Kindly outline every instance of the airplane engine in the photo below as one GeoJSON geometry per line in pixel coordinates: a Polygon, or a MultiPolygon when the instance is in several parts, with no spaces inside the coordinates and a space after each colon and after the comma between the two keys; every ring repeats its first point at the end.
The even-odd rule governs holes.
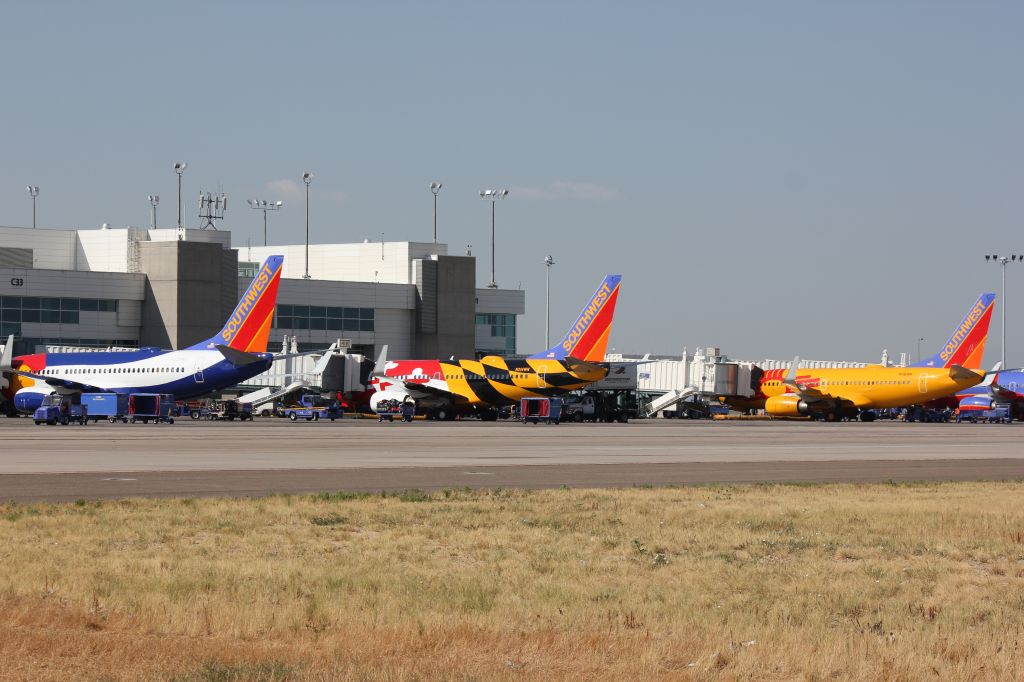
{"type": "Polygon", "coordinates": [[[44,386],[42,387],[34,386],[20,389],[14,396],[14,404],[15,408],[18,412],[32,414],[42,404],[44,397],[54,392],[50,386],[44,386]]]}
{"type": "Polygon", "coordinates": [[[992,409],[994,405],[994,401],[992,397],[988,395],[973,395],[963,398],[958,405],[962,413],[983,411],[992,409]]]}
{"type": "Polygon", "coordinates": [[[772,416],[807,416],[812,412],[806,402],[796,395],[792,394],[786,394],[784,395],[772,396],[768,398],[765,403],[765,411],[772,416]]]}
{"type": "Polygon", "coordinates": [[[412,399],[408,393],[402,390],[393,390],[389,389],[384,391],[379,391],[372,394],[369,402],[371,410],[377,412],[379,406],[386,401],[395,400],[400,404],[412,399]]]}

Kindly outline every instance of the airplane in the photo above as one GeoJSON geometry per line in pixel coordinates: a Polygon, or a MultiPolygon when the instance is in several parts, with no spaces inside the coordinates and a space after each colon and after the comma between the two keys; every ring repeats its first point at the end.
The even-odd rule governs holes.
{"type": "Polygon", "coordinates": [[[1024,369],[1001,371],[996,368],[986,376],[985,381],[975,386],[967,388],[948,398],[932,404],[938,407],[951,407],[959,409],[961,416],[993,409],[1000,404],[1009,405],[1011,417],[1018,420],[1024,419],[1024,369]]]}
{"type": "Polygon", "coordinates": [[[387,346],[383,347],[372,374],[371,383],[375,390],[369,405],[374,411],[382,401],[396,400],[400,403],[410,400],[434,419],[451,420],[458,413],[474,412],[487,422],[498,418],[497,406],[516,404],[523,397],[549,397],[579,389],[606,377],[609,370],[604,358],[615,310],[621,279],[621,275],[608,275],[589,299],[575,322],[557,345],[528,357],[486,356],[478,360],[387,360],[387,346]]]}
{"type": "Polygon", "coordinates": [[[186,349],[171,351],[146,346],[135,351],[103,352],[48,353],[13,356],[13,336],[9,338],[0,361],[0,386],[17,411],[32,413],[42,402],[44,397],[56,391],[63,394],[92,392],[173,394],[176,399],[191,398],[230,387],[268,370],[275,359],[290,357],[266,352],[278,291],[284,257],[273,254],[264,262],[232,314],[217,334],[186,349]]]}
{"type": "Polygon", "coordinates": [[[795,358],[789,370],[777,369],[765,371],[761,377],[758,394],[750,400],[735,401],[727,397],[721,399],[735,407],[762,409],[772,416],[808,416],[833,421],[846,417],[858,417],[863,421],[874,421],[876,409],[920,404],[951,395],[978,384],[986,377],[980,366],[994,305],[995,293],[983,293],[937,354],[909,367],[888,367],[873,365],[857,368],[801,368],[799,357],[795,358]]]}

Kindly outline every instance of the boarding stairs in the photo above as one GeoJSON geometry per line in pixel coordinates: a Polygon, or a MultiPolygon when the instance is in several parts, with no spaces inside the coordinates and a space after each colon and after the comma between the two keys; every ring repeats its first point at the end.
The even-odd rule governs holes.
{"type": "Polygon", "coordinates": [[[265,388],[243,395],[238,399],[241,404],[250,404],[254,409],[264,404],[269,403],[287,395],[299,389],[308,387],[307,382],[299,380],[292,382],[283,388],[277,389],[270,387],[265,388]]]}
{"type": "Polygon", "coordinates": [[[691,386],[680,389],[672,389],[652,401],[643,407],[643,416],[649,417],[661,411],[672,407],[688,397],[698,393],[698,388],[691,386]]]}

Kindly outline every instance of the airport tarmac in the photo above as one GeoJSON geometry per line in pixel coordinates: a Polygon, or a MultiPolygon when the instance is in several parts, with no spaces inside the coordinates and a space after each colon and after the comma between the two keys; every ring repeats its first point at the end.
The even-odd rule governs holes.
{"type": "Polygon", "coordinates": [[[264,419],[252,423],[179,421],[173,425],[97,423],[86,426],[35,426],[29,419],[0,419],[0,501],[63,500],[158,495],[258,495],[272,492],[367,491],[485,486],[490,487],[615,486],[778,481],[974,480],[1024,478],[1023,427],[1019,425],[864,423],[821,423],[778,421],[709,421],[651,420],[620,424],[539,424],[459,422],[378,423],[372,420],[307,423],[264,419]]]}

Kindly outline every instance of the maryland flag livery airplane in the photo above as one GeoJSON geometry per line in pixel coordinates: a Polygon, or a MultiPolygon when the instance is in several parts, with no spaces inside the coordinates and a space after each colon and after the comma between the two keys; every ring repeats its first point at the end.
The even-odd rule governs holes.
{"type": "Polygon", "coordinates": [[[758,395],[749,400],[723,399],[736,408],[763,408],[768,414],[776,416],[807,416],[832,421],[845,417],[859,416],[862,421],[871,421],[876,416],[872,409],[916,405],[951,395],[980,383],[986,376],[980,369],[989,326],[994,306],[995,293],[983,293],[937,354],[909,367],[888,367],[873,365],[857,368],[801,368],[799,357],[795,358],[789,370],[779,369],[766,371],[762,376],[758,395]]]}
{"type": "Polygon", "coordinates": [[[371,396],[370,407],[375,410],[383,401],[394,400],[401,402],[411,400],[435,419],[450,420],[459,412],[474,412],[485,420],[497,419],[497,406],[516,404],[521,398],[553,396],[576,390],[604,378],[609,370],[604,358],[619,291],[621,275],[608,275],[590,298],[574,324],[558,345],[523,359],[488,355],[478,360],[387,360],[387,346],[383,348],[375,366],[371,382],[376,392],[371,396]]]}
{"type": "Polygon", "coordinates": [[[183,350],[171,351],[148,347],[126,352],[45,353],[12,357],[13,337],[9,338],[0,365],[0,389],[19,412],[33,412],[42,402],[44,397],[55,391],[66,394],[92,392],[173,394],[176,399],[190,398],[230,387],[269,369],[274,359],[285,357],[266,352],[282,269],[283,256],[273,255],[265,261],[223,328],[214,336],[183,350]]]}

